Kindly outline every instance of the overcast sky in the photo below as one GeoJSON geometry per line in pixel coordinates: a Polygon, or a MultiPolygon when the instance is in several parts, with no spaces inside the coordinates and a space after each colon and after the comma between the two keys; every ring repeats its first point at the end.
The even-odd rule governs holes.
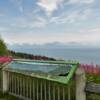
{"type": "Polygon", "coordinates": [[[27,43],[31,44],[38,43],[40,44],[50,42],[55,42],[55,41],[67,43],[68,42],[78,42],[88,44],[94,44],[99,45],[100,43],[100,0],[0,0],[0,33],[7,43],[13,44],[14,43],[20,43],[18,44],[27,43]]]}

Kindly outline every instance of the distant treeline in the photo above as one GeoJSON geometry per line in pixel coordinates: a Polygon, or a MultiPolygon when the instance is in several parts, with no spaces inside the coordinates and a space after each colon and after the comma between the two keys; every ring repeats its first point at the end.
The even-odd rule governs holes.
{"type": "Polygon", "coordinates": [[[29,54],[25,53],[17,52],[9,50],[8,49],[6,45],[6,44],[1,37],[0,35],[0,56],[11,56],[13,58],[28,59],[37,60],[51,60],[55,61],[56,59],[44,56],[36,55],[29,54]]]}
{"type": "Polygon", "coordinates": [[[56,59],[44,56],[36,55],[35,55],[24,53],[12,51],[9,50],[9,52],[10,56],[14,58],[25,59],[38,60],[50,60],[55,61],[56,59]]]}

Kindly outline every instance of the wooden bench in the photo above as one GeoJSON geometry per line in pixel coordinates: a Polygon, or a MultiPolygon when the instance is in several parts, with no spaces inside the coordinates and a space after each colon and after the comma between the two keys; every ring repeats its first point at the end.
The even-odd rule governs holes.
{"type": "Polygon", "coordinates": [[[86,86],[85,91],[90,93],[99,94],[100,94],[100,84],[92,83],[87,83],[86,86]]]}

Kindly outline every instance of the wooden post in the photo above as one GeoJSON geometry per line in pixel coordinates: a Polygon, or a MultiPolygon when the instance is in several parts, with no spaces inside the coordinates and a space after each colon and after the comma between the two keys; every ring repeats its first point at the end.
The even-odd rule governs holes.
{"type": "Polygon", "coordinates": [[[6,71],[2,70],[2,90],[3,92],[7,92],[8,90],[8,76],[6,71]]]}
{"type": "Polygon", "coordinates": [[[76,71],[76,100],[86,100],[86,95],[85,91],[86,79],[84,70],[82,68],[78,67],[76,71]]]}
{"type": "Polygon", "coordinates": [[[9,63],[7,62],[8,63],[4,63],[0,64],[1,77],[1,81],[0,85],[2,85],[1,88],[2,86],[1,90],[2,88],[2,92],[4,92],[4,93],[8,91],[8,85],[9,87],[8,82],[9,84],[8,80],[9,82],[9,77],[7,76],[9,76],[7,71],[4,70],[5,68],[9,63]]]}
{"type": "Polygon", "coordinates": [[[71,94],[70,89],[70,85],[68,85],[68,100],[71,100],[71,94]]]}

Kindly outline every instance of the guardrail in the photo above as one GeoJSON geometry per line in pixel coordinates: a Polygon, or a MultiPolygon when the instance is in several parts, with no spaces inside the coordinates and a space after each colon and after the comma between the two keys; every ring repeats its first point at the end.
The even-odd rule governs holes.
{"type": "Polygon", "coordinates": [[[8,88],[9,93],[18,97],[22,98],[26,100],[65,100],[68,98],[66,97],[71,98],[66,95],[67,91],[67,86],[66,86],[62,84],[57,83],[50,81],[42,79],[40,79],[33,77],[25,75],[15,73],[11,72],[6,72],[8,73],[9,81],[9,90],[8,88]]]}
{"type": "MultiPolygon", "coordinates": [[[[67,78],[68,81],[70,76],[72,77],[71,81],[67,82],[67,84],[64,83],[59,81],[58,82],[53,80],[46,79],[41,77],[35,77],[35,75],[28,74],[19,72],[20,71],[16,71],[3,67],[1,67],[0,72],[0,88],[3,92],[7,92],[12,95],[20,98],[24,100],[86,100],[86,95],[84,90],[85,86],[85,76],[84,71],[79,67],[76,71],[76,75],[75,73],[76,78],[74,79],[73,80],[74,75],[72,74],[74,69],[72,67],[72,69],[69,74],[67,78]]],[[[45,63],[54,63],[50,61],[48,61],[45,63]]],[[[70,64],[74,64],[73,62],[70,64]]],[[[55,62],[58,63],[59,65],[59,62],[55,62]]],[[[66,62],[61,62],[64,63],[66,62]]],[[[42,62],[43,64],[43,61],[42,62]]]]}
{"type": "Polygon", "coordinates": [[[74,86],[75,86],[74,82],[69,85],[58,83],[60,82],[55,82],[53,81],[40,78],[33,77],[33,76],[21,73],[18,72],[18,73],[11,70],[3,69],[1,69],[0,72],[0,87],[3,92],[7,92],[12,95],[20,98],[26,100],[75,100],[75,91],[74,86]]]}

